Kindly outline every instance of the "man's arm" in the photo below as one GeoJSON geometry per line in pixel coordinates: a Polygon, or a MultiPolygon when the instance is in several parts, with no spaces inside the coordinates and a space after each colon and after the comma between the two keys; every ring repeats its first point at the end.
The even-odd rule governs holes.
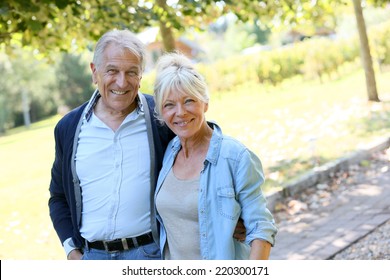
{"type": "Polygon", "coordinates": [[[64,146],[63,141],[66,135],[62,133],[65,129],[61,121],[56,127],[54,132],[55,142],[55,157],[53,165],[51,171],[51,178],[49,190],[50,192],[50,197],[48,203],[50,215],[54,228],[62,244],[64,243],[64,241],[73,236],[73,226],[72,224],[70,207],[67,200],[66,196],[65,187],[63,186],[64,178],[65,174],[63,174],[63,164],[65,164],[65,158],[63,151],[64,146]]]}

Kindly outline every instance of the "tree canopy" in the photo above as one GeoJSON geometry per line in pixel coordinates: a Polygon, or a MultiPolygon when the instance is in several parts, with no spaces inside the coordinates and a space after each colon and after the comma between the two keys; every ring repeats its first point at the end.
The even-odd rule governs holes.
{"type": "MultiPolygon", "coordinates": [[[[171,48],[168,40],[172,41],[174,31],[180,31],[188,27],[203,28],[218,17],[229,12],[234,13],[240,20],[259,19],[264,23],[271,25],[289,24],[300,23],[309,21],[321,25],[331,20],[335,5],[343,0],[332,1],[328,0],[319,1],[305,0],[298,1],[294,0],[267,1],[239,0],[241,1],[227,0],[221,1],[201,0],[90,0],[11,0],[0,3],[0,43],[6,46],[8,51],[12,51],[12,44],[19,44],[31,47],[45,53],[52,51],[66,51],[75,47],[83,47],[90,41],[96,41],[106,30],[114,28],[127,28],[136,33],[149,26],[160,26],[165,45],[167,49],[171,48]]],[[[372,0],[379,3],[387,1],[372,0]]]]}
{"type": "MultiPolygon", "coordinates": [[[[288,25],[292,26],[308,22],[315,26],[323,26],[332,28],[336,25],[334,16],[338,6],[344,4],[354,4],[356,12],[361,10],[362,0],[281,0],[277,1],[269,0],[254,1],[250,0],[158,0],[12,0],[0,2],[0,46],[5,46],[6,52],[11,54],[14,45],[27,46],[43,54],[47,54],[51,51],[66,51],[79,48],[84,49],[91,41],[95,42],[103,33],[110,29],[117,28],[122,29],[126,28],[137,32],[149,26],[159,26],[165,49],[169,52],[175,48],[174,31],[179,31],[189,27],[201,28],[226,13],[233,13],[242,21],[257,19],[266,25],[273,26],[288,25]]],[[[374,77],[370,59],[370,53],[365,28],[364,17],[357,17],[365,71],[369,76],[374,77]]],[[[390,0],[365,0],[375,5],[380,6],[388,4],[390,0]]],[[[369,94],[369,100],[378,100],[376,90],[369,94]]],[[[375,89],[375,79],[371,79],[369,88],[375,89]]]]}

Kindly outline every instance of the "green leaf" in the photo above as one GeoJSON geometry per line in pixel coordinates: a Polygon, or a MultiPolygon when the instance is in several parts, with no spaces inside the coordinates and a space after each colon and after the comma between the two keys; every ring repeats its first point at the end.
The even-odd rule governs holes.
{"type": "Polygon", "coordinates": [[[69,1],[67,0],[55,0],[55,2],[56,6],[60,9],[63,9],[67,7],[69,3],[69,1]]]}

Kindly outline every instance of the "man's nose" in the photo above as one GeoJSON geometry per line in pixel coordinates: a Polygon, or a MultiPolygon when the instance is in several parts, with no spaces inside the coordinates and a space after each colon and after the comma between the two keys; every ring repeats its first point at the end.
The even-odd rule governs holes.
{"type": "Polygon", "coordinates": [[[124,88],[126,87],[128,82],[127,79],[126,74],[121,72],[119,72],[117,76],[117,81],[116,79],[117,84],[120,88],[124,88]]]}

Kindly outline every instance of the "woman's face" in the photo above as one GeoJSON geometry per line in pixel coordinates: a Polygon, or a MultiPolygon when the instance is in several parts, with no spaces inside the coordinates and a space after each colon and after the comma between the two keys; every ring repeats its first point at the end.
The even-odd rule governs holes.
{"type": "Polygon", "coordinates": [[[206,123],[205,117],[205,113],[208,108],[208,104],[183,92],[175,92],[171,91],[163,102],[162,105],[162,117],[164,121],[171,130],[178,136],[182,139],[187,139],[196,136],[200,132],[202,127],[206,123]]]}

